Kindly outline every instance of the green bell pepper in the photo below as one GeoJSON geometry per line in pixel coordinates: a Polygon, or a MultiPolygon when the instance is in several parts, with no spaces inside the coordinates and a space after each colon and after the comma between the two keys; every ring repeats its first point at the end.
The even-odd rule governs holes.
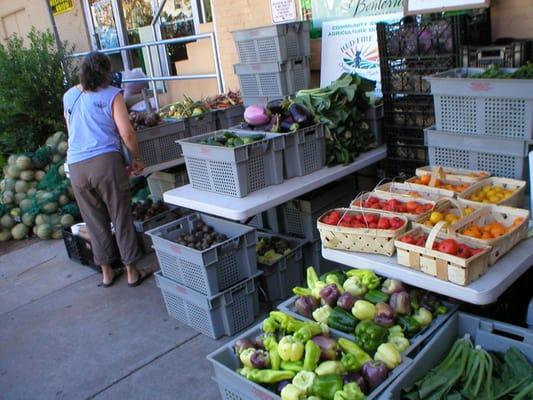
{"type": "Polygon", "coordinates": [[[311,389],[311,394],[319,397],[324,400],[333,400],[336,392],[342,390],[343,386],[343,379],[341,375],[332,374],[330,375],[316,376],[313,382],[311,389]]]}
{"type": "Polygon", "coordinates": [[[323,282],[328,283],[333,283],[333,279],[337,280],[338,284],[342,285],[347,278],[345,273],[339,270],[335,270],[333,271],[327,272],[321,275],[319,279],[323,282]],[[328,281],[328,278],[330,278],[330,281],[328,281]],[[332,278],[335,277],[337,278],[332,278]]]}
{"type": "Polygon", "coordinates": [[[267,383],[265,384],[275,383],[286,380],[291,380],[295,376],[295,372],[291,371],[274,370],[266,369],[261,369],[247,368],[240,372],[246,376],[248,380],[258,383],[267,383]]]}
{"type": "Polygon", "coordinates": [[[373,321],[365,320],[367,321],[361,321],[357,326],[355,330],[355,342],[365,351],[369,353],[374,353],[377,349],[380,344],[384,343],[387,339],[388,332],[386,328],[373,322],[373,321]]]}
{"type": "Polygon", "coordinates": [[[379,290],[369,290],[364,296],[364,299],[374,304],[381,303],[387,303],[390,297],[389,295],[379,290]]]}
{"type": "Polygon", "coordinates": [[[380,285],[381,281],[379,277],[372,271],[370,270],[351,269],[346,272],[347,277],[351,277],[356,276],[360,279],[361,283],[365,286],[370,290],[375,289],[380,285]]]}
{"type": "Polygon", "coordinates": [[[425,308],[421,307],[413,313],[412,316],[420,325],[422,328],[428,325],[432,322],[433,318],[433,316],[431,312],[425,308]]]}
{"type": "Polygon", "coordinates": [[[276,333],[280,326],[279,325],[275,319],[271,317],[269,317],[264,320],[263,319],[262,328],[263,332],[268,333],[276,333]]]}
{"type": "Polygon", "coordinates": [[[361,321],[366,320],[373,320],[377,313],[375,305],[365,300],[357,300],[354,304],[352,309],[352,313],[354,317],[361,321]]]}
{"type": "Polygon", "coordinates": [[[308,371],[299,371],[293,379],[291,383],[295,385],[306,393],[310,393],[312,386],[313,382],[317,375],[312,372],[308,371]]]}
{"type": "Polygon", "coordinates": [[[402,362],[402,358],[400,353],[392,343],[382,343],[378,348],[374,356],[374,360],[381,361],[391,370],[395,368],[402,362]]]}
{"type": "MultiPolygon", "coordinates": [[[[339,338],[338,343],[344,353],[350,354],[356,357],[357,364],[362,366],[364,364],[368,361],[372,360],[369,354],[368,354],[356,343],[344,338],[339,338]]],[[[354,362],[350,360],[352,362],[350,365],[354,362]]]]}
{"type": "Polygon", "coordinates": [[[346,371],[353,372],[359,372],[362,368],[364,362],[356,356],[355,355],[350,353],[347,353],[343,355],[341,359],[341,363],[343,367],[346,371]]]}
{"type": "Polygon", "coordinates": [[[280,311],[271,311],[268,318],[273,318],[281,329],[288,333],[294,333],[303,326],[304,322],[297,320],[291,316],[280,311]]]}
{"type": "Polygon", "coordinates": [[[306,398],[305,393],[304,391],[294,384],[288,383],[282,390],[280,394],[282,400],[303,400],[306,398]]]}
{"type": "Polygon", "coordinates": [[[345,385],[341,391],[337,391],[334,396],[334,400],[362,400],[366,399],[364,394],[359,387],[356,382],[352,382],[345,385]]]}
{"type": "Polygon", "coordinates": [[[280,366],[281,370],[293,371],[293,372],[297,373],[303,370],[303,362],[301,361],[289,361],[281,360],[280,366]]]}
{"type": "Polygon", "coordinates": [[[329,361],[324,361],[315,369],[315,373],[320,376],[324,375],[337,374],[341,375],[345,373],[346,372],[341,362],[339,361],[335,361],[327,360],[329,361]]]}
{"type": "Polygon", "coordinates": [[[319,323],[306,321],[293,335],[295,339],[303,343],[305,343],[313,337],[319,335],[323,335],[323,330],[319,323]]]}
{"type": "Polygon", "coordinates": [[[339,307],[335,307],[330,313],[327,321],[327,325],[333,329],[339,330],[343,332],[351,333],[353,332],[358,321],[352,314],[343,309],[339,307]]]}
{"type": "Polygon", "coordinates": [[[303,358],[304,348],[304,344],[296,340],[295,340],[293,336],[284,336],[280,341],[278,345],[278,352],[280,356],[282,361],[298,361],[303,358]]]}
{"type": "Polygon", "coordinates": [[[321,350],[319,346],[314,342],[312,340],[308,340],[305,345],[304,359],[303,364],[303,369],[306,371],[314,371],[318,365],[320,358],[321,354],[321,350]]]}
{"type": "Polygon", "coordinates": [[[331,314],[332,308],[328,305],[327,304],[321,307],[320,307],[313,311],[312,315],[314,320],[320,323],[324,323],[327,324],[329,318],[330,312],[331,314]]]}
{"type": "Polygon", "coordinates": [[[403,330],[405,335],[409,337],[414,335],[421,330],[421,327],[419,323],[416,319],[409,315],[398,315],[397,318],[398,323],[399,323],[403,330]]]}
{"type": "Polygon", "coordinates": [[[402,353],[409,348],[410,344],[409,340],[403,336],[392,336],[392,338],[389,334],[388,343],[392,344],[400,353],[402,353]]]}

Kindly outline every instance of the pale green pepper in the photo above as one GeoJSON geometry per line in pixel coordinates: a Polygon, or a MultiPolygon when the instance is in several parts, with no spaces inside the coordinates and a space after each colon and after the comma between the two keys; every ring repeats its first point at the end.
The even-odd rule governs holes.
{"type": "Polygon", "coordinates": [[[379,346],[374,356],[374,360],[381,361],[391,370],[395,368],[402,362],[402,358],[400,353],[393,344],[389,343],[384,343],[379,346]]]}
{"type": "Polygon", "coordinates": [[[281,359],[285,361],[298,361],[302,359],[304,352],[304,344],[298,341],[292,336],[289,335],[282,338],[278,345],[278,352],[281,359]]]}

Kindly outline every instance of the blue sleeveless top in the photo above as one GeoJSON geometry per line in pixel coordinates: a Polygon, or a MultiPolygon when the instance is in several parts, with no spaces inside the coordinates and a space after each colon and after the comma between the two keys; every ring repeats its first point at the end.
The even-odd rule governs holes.
{"type": "Polygon", "coordinates": [[[71,88],[63,95],[63,102],[68,130],[68,140],[67,163],[71,164],[83,161],[108,152],[120,152],[121,150],[119,134],[113,118],[112,105],[115,98],[122,90],[111,85],[94,92],[82,92],[76,87],[71,88]]]}

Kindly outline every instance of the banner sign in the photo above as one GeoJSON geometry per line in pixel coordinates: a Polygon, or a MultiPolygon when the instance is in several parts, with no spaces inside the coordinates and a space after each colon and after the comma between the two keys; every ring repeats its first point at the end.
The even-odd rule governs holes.
{"type": "Polygon", "coordinates": [[[382,15],[403,12],[403,0],[312,0],[312,9],[313,23],[314,27],[320,27],[324,21],[336,19],[349,18],[382,15]]]}
{"type": "Polygon", "coordinates": [[[51,9],[52,9],[52,14],[55,16],[62,13],[70,11],[74,8],[73,1],[74,0],[49,0],[49,4],[51,9]]]}
{"type": "Polygon", "coordinates": [[[379,55],[376,26],[376,22],[396,22],[403,17],[403,13],[391,14],[367,17],[323,22],[322,31],[321,79],[320,83],[322,87],[328,85],[343,73],[356,73],[362,76],[377,81],[376,91],[381,93],[379,55]]]}

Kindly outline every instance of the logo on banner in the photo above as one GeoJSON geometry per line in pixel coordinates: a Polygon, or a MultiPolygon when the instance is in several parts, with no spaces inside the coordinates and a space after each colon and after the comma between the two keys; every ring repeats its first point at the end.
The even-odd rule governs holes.
{"type": "Polygon", "coordinates": [[[342,45],[340,49],[342,53],[342,61],[339,66],[346,72],[352,73],[362,69],[373,69],[379,67],[379,54],[377,46],[371,43],[364,44],[354,40],[350,40],[343,45],[342,45]]]}

